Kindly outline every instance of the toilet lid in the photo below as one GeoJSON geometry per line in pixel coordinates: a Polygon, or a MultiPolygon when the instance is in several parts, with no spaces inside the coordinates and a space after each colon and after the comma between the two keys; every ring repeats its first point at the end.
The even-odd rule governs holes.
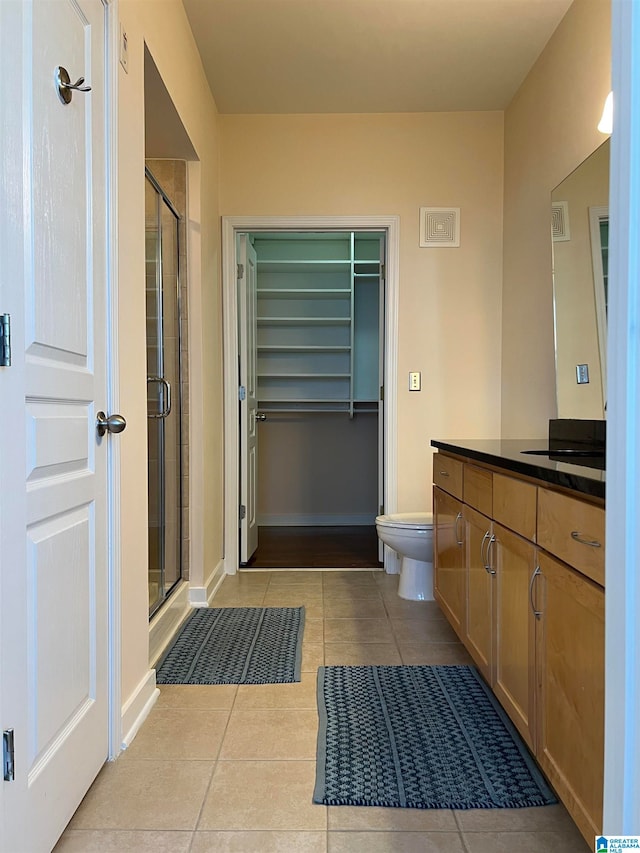
{"type": "Polygon", "coordinates": [[[415,513],[401,513],[381,515],[376,518],[376,523],[383,526],[396,528],[422,530],[431,529],[433,525],[433,513],[417,512],[415,513]]]}

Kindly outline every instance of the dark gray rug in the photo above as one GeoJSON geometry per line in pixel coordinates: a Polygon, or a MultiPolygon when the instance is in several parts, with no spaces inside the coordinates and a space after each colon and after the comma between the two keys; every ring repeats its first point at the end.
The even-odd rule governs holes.
{"type": "Polygon", "coordinates": [[[197,608],[184,625],[158,668],[156,679],[158,684],[253,684],[300,682],[304,607],[294,608],[197,608]]]}
{"type": "Polygon", "coordinates": [[[473,666],[331,666],[318,669],[318,696],[319,724],[316,783],[312,801],[329,805],[359,805],[445,809],[496,808],[535,806],[557,802],[514,727],[473,666]]]}

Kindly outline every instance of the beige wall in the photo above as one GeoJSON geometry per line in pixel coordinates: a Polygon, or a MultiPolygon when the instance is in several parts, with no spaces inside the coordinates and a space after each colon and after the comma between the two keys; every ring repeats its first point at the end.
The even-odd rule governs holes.
{"type": "Polygon", "coordinates": [[[119,329],[120,407],[129,425],[121,440],[122,528],[122,703],[129,701],[148,671],[147,515],[145,306],[144,291],[144,45],[145,41],[198,156],[198,167],[188,169],[190,179],[200,176],[201,187],[189,185],[191,219],[187,229],[197,253],[190,268],[189,295],[191,323],[190,374],[194,403],[191,410],[192,456],[191,500],[192,532],[199,537],[198,558],[191,563],[191,583],[201,584],[222,557],[222,467],[221,318],[219,276],[218,157],[216,128],[217,114],[181,1],[120,0],[119,16],[129,39],[129,74],[119,68],[119,132],[118,155],[119,204],[119,329]],[[207,435],[202,442],[202,424],[207,422],[207,435]],[[206,317],[206,335],[201,332],[206,317]]]}
{"type": "Polygon", "coordinates": [[[500,409],[503,116],[498,112],[357,115],[221,116],[221,183],[220,212],[224,215],[400,215],[400,256],[398,381],[398,511],[431,508],[431,437],[491,437],[499,433],[500,409]],[[418,245],[419,206],[453,206],[461,208],[461,247],[457,249],[421,249],[418,245]],[[408,392],[408,371],[422,371],[422,392],[408,392]]]}
{"type": "Polygon", "coordinates": [[[605,139],[596,128],[610,85],[610,0],[575,0],[571,7],[505,113],[504,280],[502,306],[503,315],[502,388],[502,433],[504,437],[530,437],[547,435],[548,418],[556,416],[550,225],[550,192],[605,139]]]}

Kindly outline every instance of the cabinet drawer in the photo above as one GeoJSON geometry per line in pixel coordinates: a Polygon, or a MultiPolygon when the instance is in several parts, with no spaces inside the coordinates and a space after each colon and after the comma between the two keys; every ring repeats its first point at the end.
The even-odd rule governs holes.
{"type": "Polygon", "coordinates": [[[464,467],[464,502],[490,517],[492,516],[492,510],[493,476],[491,472],[487,470],[467,463],[464,467]]]}
{"type": "Polygon", "coordinates": [[[463,495],[463,463],[444,454],[438,453],[433,456],[433,483],[438,486],[448,493],[461,499],[463,495]]]}
{"type": "Polygon", "coordinates": [[[539,545],[604,587],[605,531],[605,512],[603,508],[539,487],[538,497],[537,541],[539,545]]]}
{"type": "Polygon", "coordinates": [[[494,473],[493,480],[493,516],[496,521],[531,541],[535,541],[536,535],[536,524],[537,490],[536,486],[510,477],[494,473]]]}

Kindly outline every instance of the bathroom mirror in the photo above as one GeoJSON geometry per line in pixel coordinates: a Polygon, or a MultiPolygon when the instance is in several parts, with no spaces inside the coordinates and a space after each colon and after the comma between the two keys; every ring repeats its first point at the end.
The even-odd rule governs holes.
{"type": "Polygon", "coordinates": [[[553,290],[554,300],[556,374],[558,417],[604,419],[606,410],[606,358],[608,249],[609,139],[552,191],[553,290]]]}

